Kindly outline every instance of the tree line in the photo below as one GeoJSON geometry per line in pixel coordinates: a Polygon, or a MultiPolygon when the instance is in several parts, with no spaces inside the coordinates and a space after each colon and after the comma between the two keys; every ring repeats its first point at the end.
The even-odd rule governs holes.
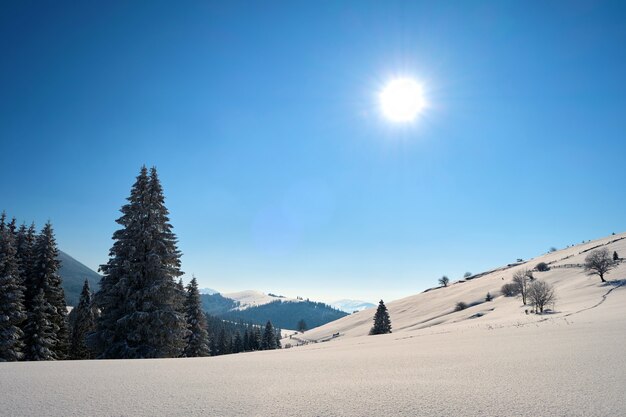
{"type": "Polygon", "coordinates": [[[170,220],[162,188],[156,169],[149,170],[144,166],[137,177],[117,222],[121,226],[114,234],[108,262],[100,267],[103,274],[98,291],[94,294],[86,281],[78,305],[68,316],[59,270],[58,251],[52,227],[49,221],[38,235],[33,225],[16,227],[15,219],[7,223],[5,214],[0,219],[0,361],[102,358],[160,358],[204,356],[251,350],[280,348],[278,333],[269,321],[262,331],[259,326],[249,325],[242,331],[232,333],[229,326],[205,316],[195,276],[185,288],[181,279],[180,253],[170,220]]]}

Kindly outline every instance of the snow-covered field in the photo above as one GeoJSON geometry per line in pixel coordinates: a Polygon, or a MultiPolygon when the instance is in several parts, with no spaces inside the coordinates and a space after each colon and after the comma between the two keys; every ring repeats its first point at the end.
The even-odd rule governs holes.
{"type": "MultiPolygon", "coordinates": [[[[626,283],[626,262],[605,277],[613,282],[602,285],[598,277],[586,277],[580,268],[555,268],[547,272],[535,273],[535,277],[554,284],[558,298],[554,313],[542,316],[527,315],[518,299],[500,297],[459,312],[452,312],[457,301],[481,301],[489,290],[494,296],[519,266],[388,303],[394,334],[367,337],[373,312],[371,308],[300,335],[310,341],[325,340],[335,332],[341,335],[330,340],[290,349],[195,359],[13,363],[0,363],[0,415],[17,416],[334,416],[424,415],[445,416],[470,415],[493,416],[626,416],[626,283]]],[[[606,245],[624,233],[543,256],[524,265],[531,268],[539,261],[553,262],[552,266],[581,263],[588,252],[579,253],[598,244],[626,256],[626,238],[606,245]]]]}

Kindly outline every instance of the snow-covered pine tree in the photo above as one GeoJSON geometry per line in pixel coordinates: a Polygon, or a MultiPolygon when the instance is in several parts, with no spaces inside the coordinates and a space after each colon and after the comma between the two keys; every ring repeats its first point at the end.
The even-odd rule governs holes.
{"type": "Polygon", "coordinates": [[[66,359],[69,349],[69,327],[67,319],[67,308],[65,300],[64,290],[62,286],[62,280],[58,272],[60,265],[58,258],[58,250],[51,223],[47,222],[39,235],[37,236],[33,253],[34,264],[32,270],[35,288],[43,290],[45,299],[53,309],[50,319],[54,325],[56,332],[55,342],[51,348],[55,355],[56,359],[66,359]]]}
{"type": "Polygon", "coordinates": [[[53,323],[53,318],[56,314],[55,310],[45,298],[43,289],[39,289],[32,301],[31,309],[28,313],[27,324],[25,330],[25,342],[26,346],[25,355],[25,359],[34,361],[51,360],[58,359],[54,349],[58,344],[56,335],[58,331],[58,327],[53,323]]]}
{"type": "Polygon", "coordinates": [[[392,328],[390,318],[386,307],[383,301],[384,300],[380,300],[377,310],[374,316],[374,324],[370,331],[369,335],[386,334],[392,332],[392,328]]]}
{"type": "Polygon", "coordinates": [[[280,328],[277,328],[275,334],[276,332],[276,345],[277,349],[281,349],[282,347],[281,338],[282,340],[282,332],[280,328]]]}
{"type": "Polygon", "coordinates": [[[187,287],[187,296],[185,302],[185,313],[187,324],[188,335],[186,337],[186,346],[183,356],[188,357],[195,357],[210,356],[206,317],[202,309],[200,295],[196,278],[194,276],[187,287]]]}
{"type": "Polygon", "coordinates": [[[16,256],[18,264],[18,269],[21,285],[25,286],[24,299],[24,304],[26,311],[29,311],[31,302],[35,295],[36,286],[34,282],[33,273],[34,260],[33,256],[34,252],[34,246],[36,238],[36,233],[35,224],[33,223],[27,228],[25,224],[21,225],[17,232],[16,243],[16,256]]]}
{"type": "Polygon", "coordinates": [[[4,216],[0,221],[0,362],[7,361],[17,361],[23,357],[23,332],[20,326],[27,319],[23,303],[24,289],[20,282],[18,265],[13,231],[5,225],[4,216]]]}
{"type": "Polygon", "coordinates": [[[95,296],[96,305],[102,311],[97,323],[97,330],[87,341],[95,348],[100,358],[152,358],[179,357],[185,348],[186,321],[178,306],[176,278],[182,275],[180,268],[180,254],[164,202],[163,192],[155,167],[149,174],[144,165],[132,188],[128,203],[121,208],[122,216],[116,222],[123,227],[113,234],[114,242],[108,263],[100,267],[105,276],[101,279],[100,290],[95,296]]]}
{"type": "Polygon", "coordinates": [[[277,348],[276,339],[276,335],[271,321],[267,321],[264,331],[262,339],[262,343],[261,350],[272,350],[277,348]]]}
{"type": "Polygon", "coordinates": [[[78,306],[72,310],[70,314],[71,332],[69,353],[70,359],[92,359],[92,353],[87,347],[85,343],[85,339],[87,335],[95,330],[96,311],[93,306],[92,301],[92,295],[88,280],[85,280],[81,293],[78,306]]]}
{"type": "Polygon", "coordinates": [[[240,332],[238,331],[237,331],[234,338],[232,351],[234,352],[232,353],[239,353],[244,351],[243,342],[243,340],[240,332]]]}

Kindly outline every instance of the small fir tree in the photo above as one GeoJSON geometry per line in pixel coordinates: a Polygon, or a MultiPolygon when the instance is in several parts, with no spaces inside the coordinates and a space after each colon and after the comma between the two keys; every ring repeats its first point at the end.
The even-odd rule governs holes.
{"type": "Polygon", "coordinates": [[[615,250],[613,253],[613,260],[615,261],[619,261],[619,259],[620,259],[618,254],[615,250]]]}
{"type": "Polygon", "coordinates": [[[33,361],[53,360],[57,359],[55,348],[58,344],[57,336],[58,328],[54,323],[53,318],[56,314],[55,308],[48,302],[44,296],[44,290],[41,288],[32,301],[32,309],[28,313],[28,318],[25,330],[25,340],[26,344],[25,359],[33,361]]]}
{"type": "Polygon", "coordinates": [[[86,347],[85,340],[87,335],[95,330],[96,313],[92,303],[92,294],[87,280],[85,280],[83,288],[80,297],[78,306],[70,312],[72,326],[71,326],[70,349],[70,358],[75,359],[92,359],[92,352],[86,347]]]}
{"type": "Polygon", "coordinates": [[[485,301],[488,302],[492,301],[493,299],[492,295],[488,292],[485,298],[485,301]]]}
{"type": "Polygon", "coordinates": [[[194,357],[209,356],[210,352],[206,318],[201,306],[200,294],[198,288],[197,281],[194,276],[187,287],[187,294],[184,307],[187,324],[188,335],[186,337],[186,344],[184,356],[189,357],[194,357]]]}
{"type": "Polygon", "coordinates": [[[383,301],[384,300],[380,300],[378,307],[373,319],[374,323],[370,331],[370,335],[386,334],[392,332],[392,328],[389,313],[383,301]]]}
{"type": "Polygon", "coordinates": [[[60,265],[58,258],[58,251],[51,223],[48,222],[37,237],[34,248],[34,265],[32,269],[35,289],[38,290],[43,290],[44,297],[52,309],[50,318],[56,330],[56,339],[52,348],[55,354],[56,359],[65,359],[69,350],[69,328],[67,318],[67,309],[65,298],[64,290],[62,286],[62,280],[58,272],[60,265]]]}
{"type": "Polygon", "coordinates": [[[277,348],[275,332],[271,321],[267,321],[264,331],[262,340],[262,344],[261,349],[264,350],[272,350],[277,348]]]}
{"type": "Polygon", "coordinates": [[[307,329],[307,325],[304,319],[301,319],[298,323],[297,327],[298,331],[302,333],[306,331],[307,329]]]}

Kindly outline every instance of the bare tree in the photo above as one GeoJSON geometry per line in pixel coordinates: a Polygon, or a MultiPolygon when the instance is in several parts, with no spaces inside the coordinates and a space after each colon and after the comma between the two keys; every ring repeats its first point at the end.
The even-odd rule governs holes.
{"type": "Polygon", "coordinates": [[[518,292],[522,299],[524,305],[528,304],[527,303],[527,299],[528,291],[532,278],[532,272],[527,269],[523,269],[516,272],[513,276],[513,283],[517,286],[518,292]]]}
{"type": "Polygon", "coordinates": [[[444,275],[445,276],[441,276],[443,277],[438,280],[439,284],[445,287],[447,287],[449,282],[449,278],[448,277],[444,275]]]}
{"type": "Polygon", "coordinates": [[[527,295],[530,302],[539,313],[543,313],[545,306],[549,304],[554,302],[556,299],[554,288],[549,284],[543,281],[538,280],[534,280],[529,286],[527,295]]]}
{"type": "Polygon", "coordinates": [[[612,269],[616,267],[617,263],[613,259],[607,248],[603,248],[594,251],[589,254],[585,259],[585,264],[584,268],[588,276],[598,275],[602,282],[606,282],[603,276],[612,269]]]}

